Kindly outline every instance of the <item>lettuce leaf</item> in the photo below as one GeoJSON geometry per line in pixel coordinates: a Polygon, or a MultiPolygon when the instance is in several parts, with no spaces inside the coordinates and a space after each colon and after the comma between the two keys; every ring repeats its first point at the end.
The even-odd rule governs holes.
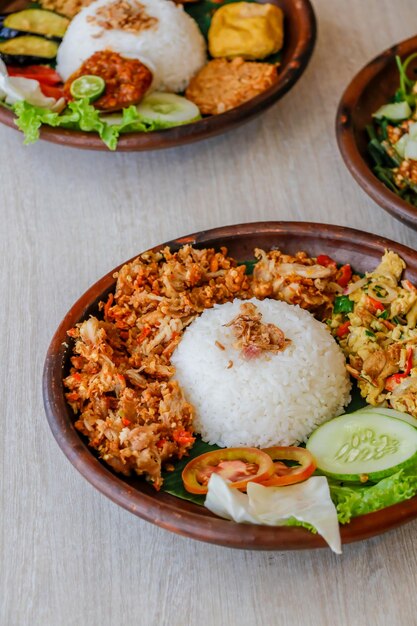
{"type": "Polygon", "coordinates": [[[286,521],[284,525],[289,526],[300,527],[304,528],[308,530],[313,534],[317,534],[317,529],[311,524],[307,522],[298,520],[294,517],[289,517],[286,521]]]}
{"type": "Polygon", "coordinates": [[[339,522],[343,524],[348,523],[352,518],[379,510],[411,498],[417,494],[417,467],[409,469],[401,470],[373,485],[351,485],[329,482],[330,491],[332,499],[336,506],[339,522]]]}
{"type": "Polygon", "coordinates": [[[35,143],[39,138],[41,125],[45,125],[87,132],[94,132],[98,134],[107,147],[111,150],[116,150],[120,133],[127,132],[148,132],[167,128],[173,125],[157,121],[143,120],[139,115],[135,106],[133,105],[124,109],[117,123],[111,123],[100,117],[100,112],[85,99],[68,102],[68,106],[63,112],[58,113],[32,105],[24,101],[17,102],[12,108],[16,116],[15,124],[25,134],[24,144],[35,143]]]}

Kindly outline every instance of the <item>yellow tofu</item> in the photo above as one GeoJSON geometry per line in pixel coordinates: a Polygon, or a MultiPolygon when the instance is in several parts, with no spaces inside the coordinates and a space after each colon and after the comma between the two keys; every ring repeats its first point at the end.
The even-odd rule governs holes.
{"type": "Polygon", "coordinates": [[[236,57],[241,57],[247,60],[263,59],[279,51],[283,44],[283,13],[281,9],[271,4],[265,4],[242,2],[238,2],[225,5],[218,9],[214,14],[208,34],[209,52],[215,58],[221,57],[230,59],[236,57]]]}

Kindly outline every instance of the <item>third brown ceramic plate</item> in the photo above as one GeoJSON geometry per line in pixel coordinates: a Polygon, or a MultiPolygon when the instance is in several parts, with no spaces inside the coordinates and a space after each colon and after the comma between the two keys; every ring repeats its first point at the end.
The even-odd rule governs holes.
{"type": "MultiPolygon", "coordinates": [[[[116,474],[96,457],[85,440],[74,428],[74,416],[65,398],[62,380],[69,368],[70,347],[67,331],[92,314],[96,314],[98,303],[106,299],[115,286],[114,272],[116,268],[98,281],[71,308],[55,333],[46,357],[43,382],[44,403],[49,424],[59,445],[70,461],[87,480],[106,496],[134,514],[165,529],[199,540],[236,548],[273,550],[318,548],[326,545],[322,538],[303,529],[290,527],[270,527],[235,523],[216,517],[203,507],[161,491],[157,492],[141,478],[128,478],[116,474]]],[[[332,225],[288,222],[264,222],[224,227],[187,236],[155,247],[154,252],[168,245],[174,250],[187,243],[200,247],[227,247],[231,255],[241,261],[251,259],[255,246],[268,250],[274,247],[291,254],[304,249],[311,257],[326,253],[341,264],[350,263],[357,272],[363,273],[376,267],[385,249],[393,250],[403,258],[407,266],[405,276],[417,284],[417,252],[392,241],[370,234],[332,225]]],[[[374,513],[355,518],[348,524],[341,527],[342,542],[347,543],[368,538],[417,518],[417,496],[409,500],[374,513]]]]}
{"type": "MultiPolygon", "coordinates": [[[[379,107],[391,100],[399,86],[399,74],[395,59],[397,55],[403,60],[417,51],[417,37],[412,37],[388,49],[379,55],[364,67],[352,80],[346,89],[339,104],[336,121],[336,131],[339,148],[346,165],[357,182],[371,198],[394,217],[402,221],[412,228],[417,229],[417,208],[399,197],[379,180],[372,170],[373,164],[368,152],[368,145],[369,139],[365,128],[372,122],[372,114],[377,111],[379,107]]],[[[417,58],[409,64],[408,74],[412,77],[417,67],[417,58]]]]}

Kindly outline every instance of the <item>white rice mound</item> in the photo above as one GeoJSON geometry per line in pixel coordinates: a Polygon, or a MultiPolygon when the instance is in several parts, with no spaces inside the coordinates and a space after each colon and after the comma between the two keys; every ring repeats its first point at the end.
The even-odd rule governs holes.
{"type": "Polygon", "coordinates": [[[291,343],[285,350],[277,353],[265,353],[257,359],[245,360],[233,345],[236,341],[231,329],[223,326],[239,314],[242,301],[236,300],[204,311],[186,330],[172,358],[178,380],[187,399],[196,409],[195,429],[206,442],[224,447],[268,447],[276,445],[293,445],[305,441],[318,425],[341,413],[350,400],[351,383],[345,367],[345,357],[327,328],[309,313],[299,307],[268,299],[262,301],[255,299],[249,300],[256,305],[262,314],[264,323],[273,323],[282,330],[291,343]],[[217,341],[224,346],[224,351],[216,345],[217,341]],[[230,360],[234,365],[228,368],[230,360]]]}
{"type": "MultiPolygon", "coordinates": [[[[89,20],[99,8],[113,3],[115,0],[98,0],[81,10],[71,22],[58,50],[57,61],[57,71],[65,81],[90,57],[97,51],[112,50],[127,58],[139,59],[152,71],[154,78],[151,89],[172,92],[183,92],[190,80],[206,62],[206,44],[197,24],[184,10],[182,5],[177,5],[169,0],[140,0],[149,16],[157,18],[158,22],[154,27],[137,33],[133,33],[118,29],[106,30],[89,20]]],[[[131,5],[135,6],[135,0],[127,0],[131,5]]]]}

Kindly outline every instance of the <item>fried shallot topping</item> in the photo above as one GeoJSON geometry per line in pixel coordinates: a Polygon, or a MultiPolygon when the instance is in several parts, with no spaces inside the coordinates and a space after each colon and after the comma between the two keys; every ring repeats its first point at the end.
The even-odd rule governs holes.
{"type": "Polygon", "coordinates": [[[241,350],[242,357],[246,359],[251,359],[259,357],[263,352],[276,352],[283,351],[292,341],[285,338],[283,331],[274,324],[262,322],[262,315],[258,309],[253,303],[247,302],[240,306],[241,313],[224,326],[231,327],[234,334],[237,340],[233,347],[241,350]]]}
{"type": "Polygon", "coordinates": [[[132,0],[128,2],[125,0],[115,0],[114,2],[99,8],[94,15],[87,16],[87,20],[106,30],[119,29],[136,34],[145,30],[153,28],[158,24],[158,19],[148,14],[143,4],[136,0],[132,0]]]}

